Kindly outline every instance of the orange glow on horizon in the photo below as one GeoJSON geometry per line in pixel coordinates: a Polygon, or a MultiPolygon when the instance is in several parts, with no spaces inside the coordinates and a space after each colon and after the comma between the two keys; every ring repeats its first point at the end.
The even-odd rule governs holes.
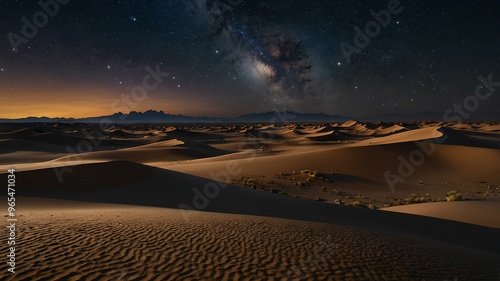
{"type": "MultiPolygon", "coordinates": [[[[116,105],[116,100],[120,98],[121,93],[111,93],[107,91],[98,92],[85,90],[73,91],[71,95],[65,95],[66,91],[60,89],[56,94],[54,90],[36,91],[26,91],[8,96],[3,94],[4,91],[0,89],[0,119],[15,119],[29,117],[72,118],[97,117],[109,115],[119,112],[126,113],[133,111],[143,112],[149,110],[163,111],[170,114],[179,114],[193,116],[226,117],[220,112],[226,112],[227,108],[224,104],[212,98],[202,99],[198,99],[194,102],[188,95],[180,95],[167,98],[161,98],[156,94],[150,94],[146,100],[138,101],[131,106],[125,106],[125,102],[120,102],[116,105]]],[[[232,113],[236,116],[237,112],[232,113]]]]}

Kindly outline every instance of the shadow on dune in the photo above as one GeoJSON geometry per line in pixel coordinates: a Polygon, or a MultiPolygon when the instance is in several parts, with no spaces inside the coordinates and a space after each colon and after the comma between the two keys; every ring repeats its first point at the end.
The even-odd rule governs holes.
{"type": "MultiPolygon", "coordinates": [[[[427,239],[443,243],[449,243],[500,255],[500,245],[498,241],[500,230],[469,224],[425,217],[344,206],[298,199],[288,196],[257,191],[205,179],[172,171],[155,168],[131,162],[116,161],[104,163],[75,166],[72,171],[64,174],[62,183],[58,180],[53,169],[17,172],[17,196],[25,196],[136,205],[172,208],[178,208],[181,203],[186,208],[195,210],[202,206],[204,211],[274,217],[336,224],[350,226],[367,230],[427,239]]],[[[204,213],[192,213],[193,217],[204,213]]]]}
{"type": "MultiPolygon", "coordinates": [[[[169,146],[150,146],[146,145],[117,150],[101,151],[79,154],[77,155],[78,159],[92,161],[130,161],[140,163],[163,162],[178,161],[199,159],[224,155],[229,153],[229,152],[215,148],[205,144],[197,143],[183,143],[179,145],[169,146]]],[[[58,159],[55,161],[65,161],[68,159],[74,159],[76,155],[69,155],[58,159]]]]}
{"type": "Polygon", "coordinates": [[[443,133],[444,136],[446,136],[446,141],[445,139],[444,144],[465,146],[474,147],[491,148],[500,149],[500,144],[498,140],[493,140],[483,139],[480,137],[491,137],[491,134],[482,133],[478,132],[464,132],[458,131],[454,129],[448,128],[440,128],[439,131],[443,133]]]}

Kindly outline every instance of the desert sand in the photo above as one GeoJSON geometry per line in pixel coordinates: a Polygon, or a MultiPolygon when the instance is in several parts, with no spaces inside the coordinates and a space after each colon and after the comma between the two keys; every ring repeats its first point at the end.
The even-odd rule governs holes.
{"type": "MultiPolygon", "coordinates": [[[[440,122],[404,123],[364,123],[351,121],[344,123],[321,124],[147,125],[116,125],[101,131],[97,125],[71,124],[6,124],[0,125],[0,173],[6,174],[8,169],[16,169],[17,238],[19,242],[16,274],[7,274],[7,265],[3,263],[1,280],[500,280],[500,243],[499,199],[500,170],[500,126],[493,123],[458,124],[440,122]],[[391,186],[387,181],[387,172],[398,177],[391,186]],[[412,166],[399,172],[402,161],[406,161],[412,166]]],[[[0,238],[4,241],[9,233],[2,232],[0,238]]]]}

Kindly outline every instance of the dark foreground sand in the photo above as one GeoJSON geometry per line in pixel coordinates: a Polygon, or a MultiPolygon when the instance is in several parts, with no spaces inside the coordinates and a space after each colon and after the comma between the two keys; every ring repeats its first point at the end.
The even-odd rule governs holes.
{"type": "MultiPolygon", "coordinates": [[[[22,198],[21,202],[31,207],[22,208],[19,224],[18,268],[15,275],[5,276],[1,280],[498,280],[498,264],[500,260],[498,253],[485,252],[421,239],[412,239],[394,235],[382,234],[340,225],[254,216],[221,214],[207,212],[194,214],[187,222],[179,210],[121,205],[91,204],[54,200],[22,198]]],[[[6,238],[2,232],[2,241],[6,238]]]]}

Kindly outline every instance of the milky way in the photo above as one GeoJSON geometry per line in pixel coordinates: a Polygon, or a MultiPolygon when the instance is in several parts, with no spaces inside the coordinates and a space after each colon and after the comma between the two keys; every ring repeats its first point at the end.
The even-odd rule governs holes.
{"type": "Polygon", "coordinates": [[[288,34],[278,32],[273,24],[266,24],[266,19],[260,15],[249,17],[238,12],[238,4],[231,6],[229,1],[226,5],[217,4],[213,1],[198,0],[193,2],[198,15],[203,19],[209,32],[212,36],[215,44],[223,42],[225,58],[238,72],[258,78],[265,86],[266,93],[270,95],[270,100],[279,105],[286,106],[290,103],[295,103],[313,99],[315,95],[313,76],[311,72],[313,66],[301,41],[288,34]]]}

